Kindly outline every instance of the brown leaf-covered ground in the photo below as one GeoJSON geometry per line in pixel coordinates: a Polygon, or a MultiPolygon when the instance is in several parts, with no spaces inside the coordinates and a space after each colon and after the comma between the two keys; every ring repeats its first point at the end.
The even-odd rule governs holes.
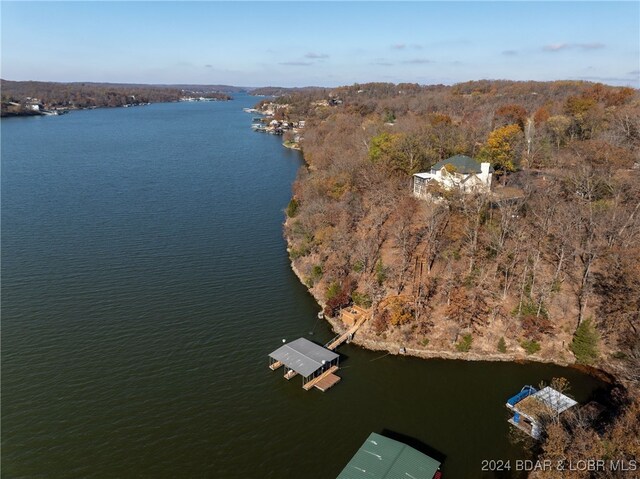
{"type": "Polygon", "coordinates": [[[396,351],[399,346],[416,355],[452,357],[525,358],[563,363],[584,362],[611,372],[627,389],[627,401],[618,401],[606,427],[598,431],[591,425],[559,424],[550,429],[544,455],[560,454],[549,445],[555,442],[567,445],[566,454],[579,447],[579,440],[569,444],[563,434],[581,438],[590,455],[627,457],[634,452],[612,452],[610,442],[638,430],[637,391],[640,351],[640,98],[637,90],[580,82],[496,82],[484,81],[451,86],[368,84],[323,91],[299,92],[276,100],[289,105],[284,116],[293,121],[306,119],[301,145],[308,165],[297,179],[285,231],[295,269],[330,315],[338,317],[340,308],[352,303],[373,307],[373,317],[358,334],[360,343],[396,351]],[[435,201],[418,200],[411,195],[411,175],[458,153],[491,162],[496,170],[491,194],[469,195],[454,191],[433,191],[435,201]]]}

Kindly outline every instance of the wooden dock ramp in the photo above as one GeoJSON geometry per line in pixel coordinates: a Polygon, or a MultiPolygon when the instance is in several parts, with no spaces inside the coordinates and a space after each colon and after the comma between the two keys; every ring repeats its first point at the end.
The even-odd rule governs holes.
{"type": "Polygon", "coordinates": [[[352,337],[355,333],[369,317],[369,314],[361,314],[356,323],[344,333],[328,345],[326,346],[328,350],[333,350],[349,338],[352,337]]]}

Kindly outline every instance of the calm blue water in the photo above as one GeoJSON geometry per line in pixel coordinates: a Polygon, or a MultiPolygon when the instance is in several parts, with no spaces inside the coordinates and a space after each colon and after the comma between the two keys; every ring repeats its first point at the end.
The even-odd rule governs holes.
{"type": "Polygon", "coordinates": [[[324,323],[316,323],[317,306],[291,272],[282,235],[283,212],[291,196],[291,185],[302,162],[298,153],[282,148],[279,138],[250,131],[251,116],[241,111],[257,99],[241,95],[232,102],[160,104],[137,108],[78,111],[61,117],[2,119],[2,476],[14,478],[123,477],[334,478],[370,433],[386,429],[412,436],[446,455],[446,477],[482,477],[481,460],[523,457],[520,447],[509,442],[504,401],[524,384],[563,375],[572,381],[574,396],[585,400],[599,383],[577,372],[552,366],[434,361],[387,357],[346,345],[342,382],[326,394],[302,391],[299,380],[286,381],[267,368],[267,354],[287,339],[304,335],[321,342],[333,336],[324,323]]]}

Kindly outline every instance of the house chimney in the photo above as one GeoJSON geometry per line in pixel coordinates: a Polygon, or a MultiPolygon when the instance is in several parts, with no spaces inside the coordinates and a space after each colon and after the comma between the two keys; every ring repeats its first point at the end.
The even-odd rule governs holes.
{"type": "Polygon", "coordinates": [[[480,166],[481,166],[481,172],[483,176],[488,176],[490,167],[490,163],[486,162],[482,162],[480,166]]]}

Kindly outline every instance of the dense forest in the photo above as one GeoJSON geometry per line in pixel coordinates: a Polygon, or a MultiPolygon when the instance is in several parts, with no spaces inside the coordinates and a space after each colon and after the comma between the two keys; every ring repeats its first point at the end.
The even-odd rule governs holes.
{"type": "Polygon", "coordinates": [[[338,318],[341,309],[353,304],[372,309],[373,316],[358,333],[360,344],[426,356],[544,360],[565,364],[578,363],[610,372],[622,385],[608,400],[610,413],[597,428],[595,418],[581,417],[555,424],[543,444],[543,456],[639,458],[638,383],[640,375],[640,98],[638,90],[575,81],[545,82],[475,81],[452,86],[378,83],[286,94],[275,101],[288,106],[277,111],[290,121],[307,120],[300,143],[308,166],[300,172],[287,213],[285,232],[294,268],[329,315],[338,318]],[[457,154],[493,165],[492,192],[472,194],[434,186],[428,200],[412,196],[412,175],[457,154]]]}
{"type": "Polygon", "coordinates": [[[289,95],[295,93],[301,93],[318,91],[326,93],[327,89],[320,87],[258,87],[250,90],[250,94],[257,96],[276,96],[281,97],[285,95],[289,95]]]}
{"type": "Polygon", "coordinates": [[[127,105],[138,105],[150,103],[178,101],[182,96],[195,94],[208,98],[220,100],[227,100],[232,99],[228,94],[216,91],[214,87],[199,86],[196,90],[192,85],[184,88],[177,86],[163,86],[97,83],[65,83],[1,80],[2,104],[2,116],[18,115],[31,113],[36,114],[30,107],[35,104],[40,105],[43,109],[52,110],[60,109],[64,110],[103,107],[119,107],[127,105]]]}

